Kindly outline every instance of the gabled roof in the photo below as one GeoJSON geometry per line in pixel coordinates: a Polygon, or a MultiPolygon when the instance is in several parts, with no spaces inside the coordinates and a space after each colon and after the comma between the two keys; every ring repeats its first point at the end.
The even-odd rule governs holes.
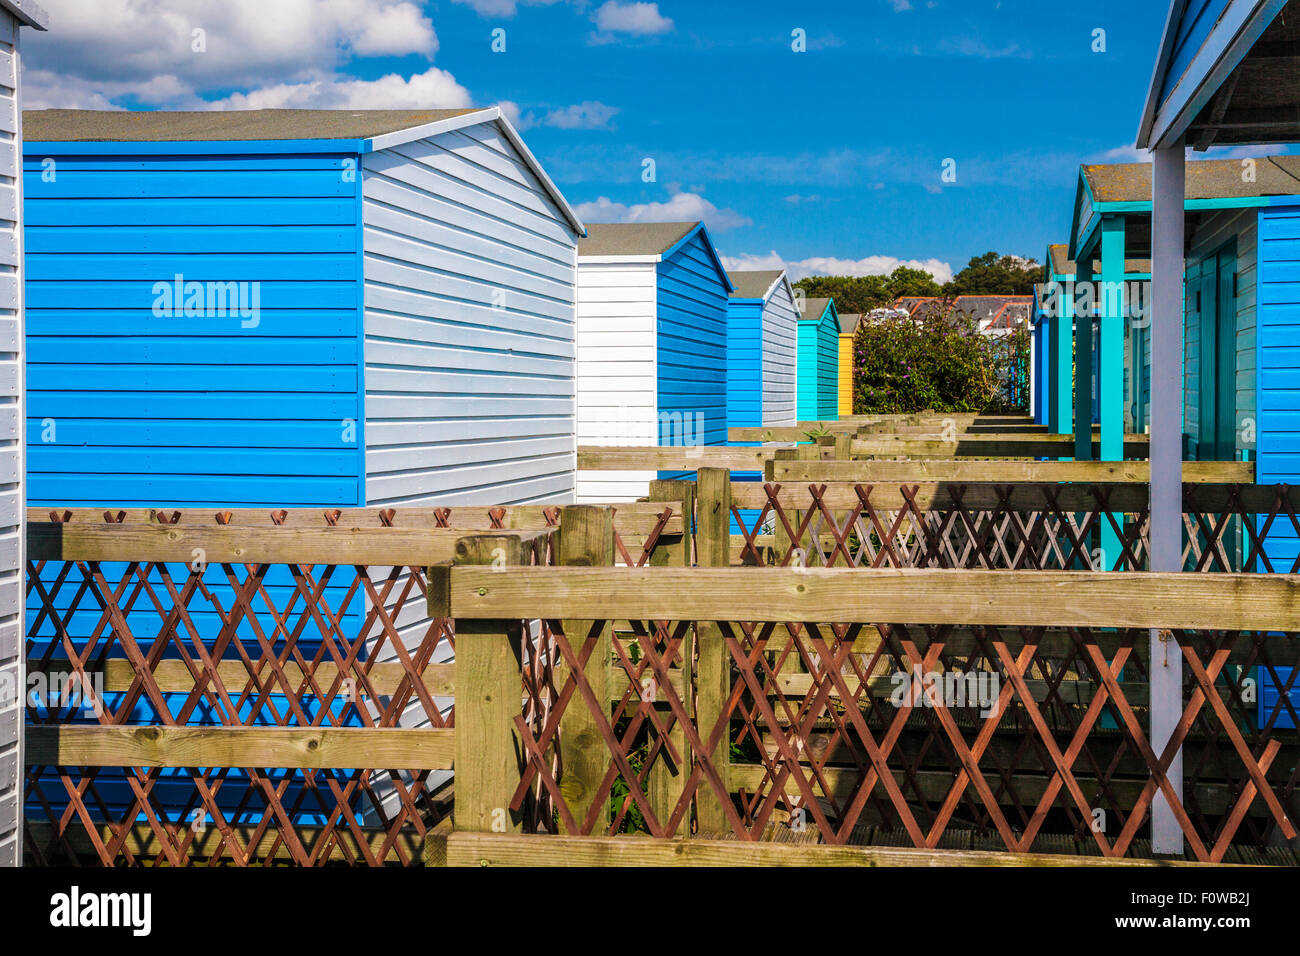
{"type": "Polygon", "coordinates": [[[846,335],[853,334],[856,330],[862,319],[862,314],[842,314],[839,316],[841,328],[841,335],[846,335]]]}
{"type": "Polygon", "coordinates": [[[579,257],[612,257],[616,256],[643,257],[661,256],[688,236],[700,225],[699,221],[680,223],[593,223],[588,225],[586,237],[579,242],[579,257]]]}
{"type": "Polygon", "coordinates": [[[48,142],[126,142],[227,141],[364,140],[484,111],[477,109],[435,110],[365,110],[279,109],[191,111],[132,111],[50,109],[24,111],[24,134],[29,139],[48,142]]]}
{"type": "Polygon", "coordinates": [[[680,248],[699,236],[728,294],[735,289],[704,223],[632,223],[593,224],[587,228],[586,238],[580,239],[578,249],[579,260],[621,260],[657,262],[670,258],[680,248]]]}
{"type": "MultiPolygon", "coordinates": [[[[1300,156],[1274,156],[1255,160],[1253,180],[1246,181],[1241,160],[1201,160],[1186,163],[1185,197],[1189,200],[1224,199],[1300,195],[1300,156]]],[[[1105,165],[1083,165],[1080,170],[1096,203],[1128,202],[1150,203],[1152,194],[1152,166],[1149,162],[1105,165]]]]}
{"type": "Polygon", "coordinates": [[[799,316],[799,321],[807,321],[820,322],[825,316],[829,312],[835,320],[837,328],[840,328],[840,318],[833,298],[815,297],[809,297],[804,300],[804,307],[799,316]]]}
{"type": "MultiPolygon", "coordinates": [[[[1251,208],[1294,203],[1300,194],[1300,156],[1273,156],[1258,159],[1200,160],[1186,162],[1185,207],[1189,214],[1209,210],[1251,208]]],[[[1077,183],[1068,254],[1074,257],[1094,244],[1102,218],[1109,214],[1149,218],[1152,204],[1152,165],[1148,163],[1081,165],[1077,183]]]]}
{"type": "Polygon", "coordinates": [[[483,123],[495,123],[580,237],[586,231],[581,221],[499,107],[443,110],[306,110],[156,111],[38,110],[23,112],[25,148],[38,152],[49,144],[60,143],[60,152],[121,154],[135,148],[133,144],[149,143],[151,151],[197,153],[316,151],[368,153],[483,123]]]}
{"type": "Polygon", "coordinates": [[[0,0],[0,7],[7,11],[19,21],[20,25],[32,27],[44,32],[49,19],[48,14],[35,0],[0,0]]]}
{"type": "MultiPolygon", "coordinates": [[[[1077,263],[1069,259],[1068,248],[1067,244],[1053,244],[1048,247],[1048,255],[1052,275],[1067,278],[1075,276],[1077,272],[1077,263]]],[[[1151,274],[1151,261],[1147,259],[1131,259],[1126,259],[1126,273],[1131,275],[1136,274],[1151,274]]],[[[1101,267],[1100,261],[1094,260],[1093,275],[1100,275],[1101,267]]]]}
{"type": "Polygon", "coordinates": [[[1201,151],[1214,144],[1286,142],[1300,140],[1300,84],[1294,82],[1300,61],[1295,41],[1300,40],[1300,0],[1172,0],[1138,131],[1138,148],[1172,147],[1184,140],[1201,151]]]}
{"type": "Polygon", "coordinates": [[[731,295],[732,299],[766,299],[776,288],[780,281],[786,274],[783,270],[771,270],[745,271],[729,270],[728,274],[735,288],[731,295]]]}

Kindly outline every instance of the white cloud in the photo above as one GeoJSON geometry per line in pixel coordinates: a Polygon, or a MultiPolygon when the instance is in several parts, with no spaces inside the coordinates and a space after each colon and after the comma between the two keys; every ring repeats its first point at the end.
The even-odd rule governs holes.
{"type": "Polygon", "coordinates": [[[580,204],[575,208],[579,218],[587,222],[670,222],[703,220],[714,233],[751,224],[752,220],[731,209],[720,209],[699,194],[688,192],[675,192],[668,201],[629,205],[615,202],[603,196],[594,201],[580,204]]]}
{"type": "Polygon", "coordinates": [[[212,109],[307,108],[380,109],[417,109],[464,108],[473,105],[470,95],[448,72],[432,67],[425,72],[405,78],[395,73],[373,80],[335,78],[262,87],[247,93],[237,93],[211,103],[212,109]]]}
{"type": "Polygon", "coordinates": [[[560,109],[551,110],[540,121],[541,125],[564,129],[611,129],[611,120],[621,110],[598,101],[586,101],[560,109]]]}
{"type": "Polygon", "coordinates": [[[624,3],[617,0],[608,0],[596,10],[593,18],[598,29],[604,33],[624,33],[634,35],[651,35],[667,33],[674,29],[673,19],[661,16],[657,2],[638,2],[624,3]]]}
{"type": "Polygon", "coordinates": [[[50,32],[32,34],[25,43],[27,74],[24,93],[30,104],[47,106],[116,105],[129,98],[151,106],[201,108],[203,91],[255,90],[316,82],[333,83],[339,69],[356,57],[419,55],[432,58],[439,44],[431,21],[412,0],[230,0],[218,4],[198,0],[63,0],[50,6],[50,32]]]}
{"type": "Polygon", "coordinates": [[[903,12],[912,10],[914,8],[909,0],[889,0],[892,7],[895,12],[903,12]]]}
{"type": "Polygon", "coordinates": [[[563,0],[451,0],[455,3],[471,7],[482,17],[497,16],[509,18],[514,17],[520,5],[537,6],[550,6],[563,0]]]}
{"type": "Polygon", "coordinates": [[[744,254],[738,257],[722,256],[724,268],[744,271],[786,269],[792,282],[810,276],[855,276],[888,275],[901,265],[929,272],[940,285],[952,279],[954,272],[950,264],[937,259],[907,260],[890,256],[878,255],[856,260],[828,257],[813,257],[788,262],[773,250],[765,255],[744,254]]]}

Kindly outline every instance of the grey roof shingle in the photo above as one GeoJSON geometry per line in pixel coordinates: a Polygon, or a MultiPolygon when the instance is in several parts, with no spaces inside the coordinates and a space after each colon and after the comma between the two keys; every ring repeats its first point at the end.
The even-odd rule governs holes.
{"type": "Polygon", "coordinates": [[[633,223],[587,224],[588,236],[579,241],[578,253],[580,257],[613,256],[648,256],[659,255],[671,248],[698,226],[700,222],[676,223],[633,223]]]}
{"type": "MultiPolygon", "coordinates": [[[[1051,268],[1054,275],[1073,277],[1077,274],[1077,264],[1068,258],[1068,246],[1064,244],[1054,244],[1049,246],[1049,254],[1051,258],[1051,268]]],[[[1126,274],[1149,274],[1151,270],[1151,261],[1147,259],[1126,259],[1126,274]]],[[[1099,278],[1101,269],[1101,260],[1094,260],[1094,276],[1099,278]]]]}
{"type": "Polygon", "coordinates": [[[736,290],[731,293],[731,298],[762,299],[777,281],[785,272],[781,270],[762,270],[760,271],[729,271],[728,274],[736,290]]]}
{"type": "MultiPolygon", "coordinates": [[[[1205,160],[1186,163],[1185,199],[1221,199],[1300,195],[1300,156],[1275,156],[1255,160],[1254,181],[1244,181],[1242,160],[1205,160]]],[[[1149,162],[1105,165],[1083,165],[1082,171],[1097,202],[1150,202],[1152,194],[1152,166],[1149,162]]]]}
{"type": "Polygon", "coordinates": [[[342,110],[276,109],[213,111],[119,111],[50,109],[23,112],[24,137],[30,141],[67,142],[127,142],[364,139],[412,128],[480,111],[476,109],[436,110],[342,110]]]}

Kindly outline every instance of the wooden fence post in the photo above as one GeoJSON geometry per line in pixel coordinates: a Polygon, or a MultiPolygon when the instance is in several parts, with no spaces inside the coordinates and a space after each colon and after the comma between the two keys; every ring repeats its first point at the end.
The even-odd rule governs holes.
{"type": "MultiPolygon", "coordinates": [[[[696,534],[697,562],[700,567],[728,567],[730,562],[731,489],[729,470],[705,468],[698,471],[697,529],[696,534]]],[[[712,621],[697,622],[698,655],[696,721],[701,737],[706,740],[722,717],[731,691],[730,658],[718,624],[712,621]]],[[[720,834],[730,828],[723,806],[708,783],[702,780],[697,791],[697,816],[700,833],[720,834]]],[[[712,756],[712,764],[729,792],[730,736],[729,731],[719,743],[712,756]]]]}
{"type": "MultiPolygon", "coordinates": [[[[652,566],[691,567],[696,493],[696,484],[690,481],[670,480],[655,480],[650,483],[648,499],[653,502],[680,502],[684,530],[680,541],[666,541],[662,538],[652,553],[650,561],[652,566]]],[[[662,752],[651,768],[648,780],[647,795],[656,815],[661,822],[666,822],[680,800],[692,762],[683,728],[678,723],[668,735],[673,746],[682,757],[681,766],[672,766],[666,752],[662,752]]],[[[694,636],[688,633],[683,639],[681,648],[682,662],[679,672],[681,680],[680,695],[688,713],[694,696],[694,636]]],[[[656,703],[657,716],[665,722],[672,716],[667,703],[656,703]]],[[[684,819],[684,830],[689,831],[689,813],[684,819]]]]}
{"type": "MultiPolygon", "coordinates": [[[[588,814],[610,761],[605,742],[599,731],[596,718],[580,694],[574,693],[560,722],[563,773],[560,783],[561,792],[575,820],[582,821],[588,814]]],[[[558,563],[563,566],[586,567],[614,566],[615,558],[613,511],[607,507],[573,505],[562,508],[558,544],[558,563]]],[[[595,698],[605,709],[605,718],[610,716],[612,648],[612,621],[606,619],[584,671],[595,698]]],[[[575,653],[582,647],[595,622],[587,620],[564,620],[563,631],[575,653]]],[[[599,817],[594,833],[601,836],[608,827],[608,821],[599,817]]],[[[636,781],[628,781],[629,786],[636,786],[636,781]]]]}
{"type": "MultiPolygon", "coordinates": [[[[521,779],[521,748],[514,721],[522,713],[523,687],[521,648],[522,620],[464,620],[456,622],[455,759],[455,799],[453,816],[456,829],[477,832],[520,832],[519,818],[507,809],[521,779]]],[[[454,563],[460,565],[490,565],[506,569],[522,565],[525,551],[519,535],[502,534],[467,537],[456,542],[454,563]]],[[[450,604],[448,565],[428,569],[430,617],[447,617],[450,604]]]]}

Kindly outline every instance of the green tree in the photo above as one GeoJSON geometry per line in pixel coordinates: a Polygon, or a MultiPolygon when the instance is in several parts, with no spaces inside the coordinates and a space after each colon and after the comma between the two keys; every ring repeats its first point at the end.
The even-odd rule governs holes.
{"type": "Polygon", "coordinates": [[[858,277],[836,276],[832,277],[810,277],[799,280],[793,286],[803,290],[809,298],[828,297],[834,299],[838,310],[843,313],[863,313],[889,305],[894,299],[885,277],[879,276],[866,276],[858,277]]]}
{"type": "Polygon", "coordinates": [[[1034,285],[1044,280],[1044,268],[1033,260],[1025,260],[991,251],[971,259],[968,265],[943,286],[943,295],[947,297],[962,295],[1029,295],[1033,293],[1034,285]]]}
{"type": "Polygon", "coordinates": [[[935,280],[932,274],[921,269],[899,266],[889,275],[888,284],[893,301],[901,297],[933,297],[941,295],[943,289],[935,280]]]}
{"type": "Polygon", "coordinates": [[[964,313],[949,311],[922,312],[916,317],[892,317],[862,322],[855,335],[853,346],[854,414],[913,413],[928,410],[940,412],[1006,412],[1024,402],[1029,339],[1025,330],[997,338],[979,334],[976,321],[964,313]]]}

